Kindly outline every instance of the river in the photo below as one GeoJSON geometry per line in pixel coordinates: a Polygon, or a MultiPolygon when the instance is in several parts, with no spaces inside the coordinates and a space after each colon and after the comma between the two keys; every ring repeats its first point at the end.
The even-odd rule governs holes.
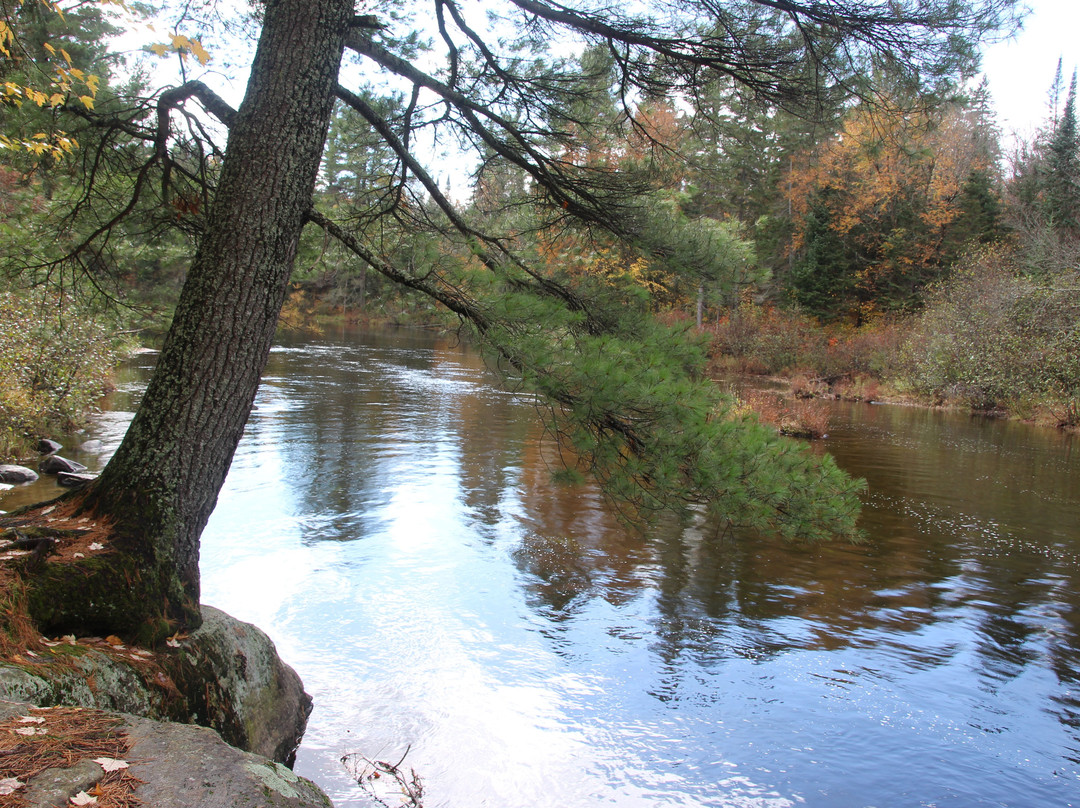
{"type": "MultiPolygon", "coordinates": [[[[427,808],[757,807],[1080,806],[1080,452],[1074,437],[1022,425],[904,407],[836,404],[826,447],[843,467],[870,482],[863,522],[869,542],[806,547],[728,533],[708,524],[636,533],[621,527],[593,487],[561,488],[550,483],[554,454],[542,439],[532,408],[503,392],[475,354],[451,340],[407,331],[287,341],[274,350],[250,421],[202,543],[203,600],[264,628],[301,675],[316,704],[295,770],[324,786],[339,808],[374,806],[338,761],[346,753],[403,762],[424,780],[427,808]]],[[[101,451],[63,453],[98,467],[121,437],[153,358],[134,365],[95,431],[101,451]]],[[[0,508],[12,508],[32,491],[0,493],[0,508]]]]}

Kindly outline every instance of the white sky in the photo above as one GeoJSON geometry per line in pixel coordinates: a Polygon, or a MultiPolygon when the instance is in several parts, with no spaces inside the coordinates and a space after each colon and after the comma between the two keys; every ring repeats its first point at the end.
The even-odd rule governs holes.
{"type": "Polygon", "coordinates": [[[1073,70],[1080,66],[1080,0],[1025,0],[1032,12],[1027,18],[1023,29],[1015,39],[987,46],[984,50],[983,66],[998,114],[998,122],[1006,138],[1011,134],[1027,137],[1048,118],[1048,94],[1060,56],[1063,61],[1063,73],[1066,89],[1073,70]]]}

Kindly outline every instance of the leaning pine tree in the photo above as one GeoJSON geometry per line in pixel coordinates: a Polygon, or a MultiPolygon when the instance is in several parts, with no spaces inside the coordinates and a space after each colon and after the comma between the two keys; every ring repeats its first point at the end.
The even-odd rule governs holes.
{"type": "Polygon", "coordinates": [[[273,338],[303,226],[320,226],[365,265],[442,303],[472,328],[511,383],[545,403],[551,427],[584,471],[593,472],[637,519],[668,509],[707,508],[726,518],[794,537],[854,536],[858,486],[831,463],[771,434],[753,419],[737,415],[701,374],[702,352],[692,341],[661,328],[605,288],[596,294],[557,282],[518,256],[509,233],[486,233],[447,200],[413,147],[418,129],[441,129],[524,174],[527,193],[545,224],[586,223],[661,258],[672,250],[645,220],[650,206],[636,180],[579,157],[578,142],[590,134],[588,82],[570,81],[558,64],[540,58],[544,43],[575,38],[609,53],[610,91],[626,106],[644,94],[692,96],[718,73],[767,105],[811,108],[822,93],[874,96],[864,79],[881,66],[917,79],[946,80],[966,65],[978,36],[1008,24],[1014,0],[898,0],[885,4],[872,0],[690,0],[633,16],[603,5],[510,0],[494,9],[504,20],[483,31],[459,0],[415,0],[405,15],[396,1],[355,17],[352,0],[267,0],[261,10],[261,34],[244,101],[235,112],[198,81],[165,90],[147,104],[78,114],[100,134],[81,211],[105,198],[94,190],[111,161],[129,176],[129,192],[73,252],[107,258],[109,232],[129,216],[193,192],[209,201],[198,247],[152,381],[122,444],[98,480],[65,502],[108,532],[104,551],[85,559],[60,558],[26,567],[23,574],[32,614],[49,631],[81,630],[154,640],[199,622],[199,541],[242,433],[273,338]],[[363,215],[339,222],[312,204],[328,123],[337,100],[358,114],[396,161],[396,172],[363,215]],[[467,249],[467,259],[420,273],[371,235],[388,220],[442,234],[467,249]],[[183,104],[199,104],[229,128],[228,144],[219,173],[198,160],[214,148],[175,137],[171,117],[183,104]],[[411,88],[396,107],[337,84],[345,48],[366,67],[394,79],[371,84],[411,88]],[[415,32],[396,28],[426,19],[445,68],[429,73],[418,67],[415,32]],[[493,31],[517,30],[515,41],[503,43],[493,31]]]}

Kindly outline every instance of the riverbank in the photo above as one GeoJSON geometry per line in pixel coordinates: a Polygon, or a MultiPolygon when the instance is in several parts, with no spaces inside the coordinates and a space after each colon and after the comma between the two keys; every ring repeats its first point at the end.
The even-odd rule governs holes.
{"type": "MultiPolygon", "coordinates": [[[[190,806],[231,808],[243,804],[305,808],[332,808],[329,798],[313,783],[296,775],[288,768],[311,706],[294,672],[278,660],[272,644],[260,630],[205,606],[204,627],[158,651],[126,645],[114,637],[34,637],[14,646],[6,625],[7,647],[0,657],[0,735],[6,738],[6,753],[0,761],[0,794],[9,794],[15,806],[93,805],[106,808],[190,806]]],[[[10,604],[10,589],[0,595],[10,604]]]]}
{"type": "Polygon", "coordinates": [[[1074,432],[1080,430],[1080,336],[1075,300],[1059,285],[1040,284],[1000,268],[986,267],[980,275],[959,276],[930,296],[926,309],[903,317],[871,319],[857,328],[843,324],[822,325],[798,312],[746,303],[705,327],[713,375],[743,375],[770,379],[787,389],[786,398],[801,400],[824,399],[893,403],[937,409],[958,410],[1074,432]]]}
{"type": "Polygon", "coordinates": [[[55,538],[52,554],[37,563],[65,564],[76,577],[81,559],[110,551],[96,540],[95,525],[86,519],[66,519],[56,505],[22,514],[0,516],[0,732],[5,739],[5,754],[0,757],[0,791],[17,806],[96,805],[105,808],[130,808],[134,806],[231,806],[243,804],[325,808],[332,803],[316,785],[294,775],[289,768],[306,726],[312,703],[294,669],[283,663],[270,639],[259,629],[206,605],[202,609],[203,625],[188,634],[176,634],[161,647],[141,648],[114,636],[43,636],[31,618],[23,581],[35,553],[19,543],[46,533],[55,538]]]}

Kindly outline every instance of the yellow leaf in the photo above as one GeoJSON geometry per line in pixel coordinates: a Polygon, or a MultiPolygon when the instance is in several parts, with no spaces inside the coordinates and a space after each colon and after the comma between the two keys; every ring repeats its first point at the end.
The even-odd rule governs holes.
{"type": "Polygon", "coordinates": [[[189,48],[191,47],[191,41],[186,36],[173,34],[175,35],[171,35],[171,40],[173,48],[178,51],[182,49],[189,48]]]}
{"type": "Polygon", "coordinates": [[[94,100],[92,96],[88,95],[83,95],[78,98],[86,108],[92,110],[94,109],[94,100]]]}
{"type": "Polygon", "coordinates": [[[38,140],[48,140],[48,135],[44,133],[37,133],[32,136],[33,139],[38,140]]]}
{"type": "Polygon", "coordinates": [[[210,61],[210,56],[198,40],[191,40],[190,47],[192,52],[200,64],[205,65],[210,61]]]}
{"type": "Polygon", "coordinates": [[[42,45],[51,55],[56,56],[56,50],[51,44],[47,42],[43,42],[42,45]]]}
{"type": "Polygon", "coordinates": [[[167,45],[161,44],[160,43],[149,46],[151,51],[152,51],[159,56],[164,56],[168,53],[169,49],[167,45]]]}
{"type": "Polygon", "coordinates": [[[69,66],[72,64],[72,58],[65,49],[61,48],[60,51],[61,55],[69,66]]]}

